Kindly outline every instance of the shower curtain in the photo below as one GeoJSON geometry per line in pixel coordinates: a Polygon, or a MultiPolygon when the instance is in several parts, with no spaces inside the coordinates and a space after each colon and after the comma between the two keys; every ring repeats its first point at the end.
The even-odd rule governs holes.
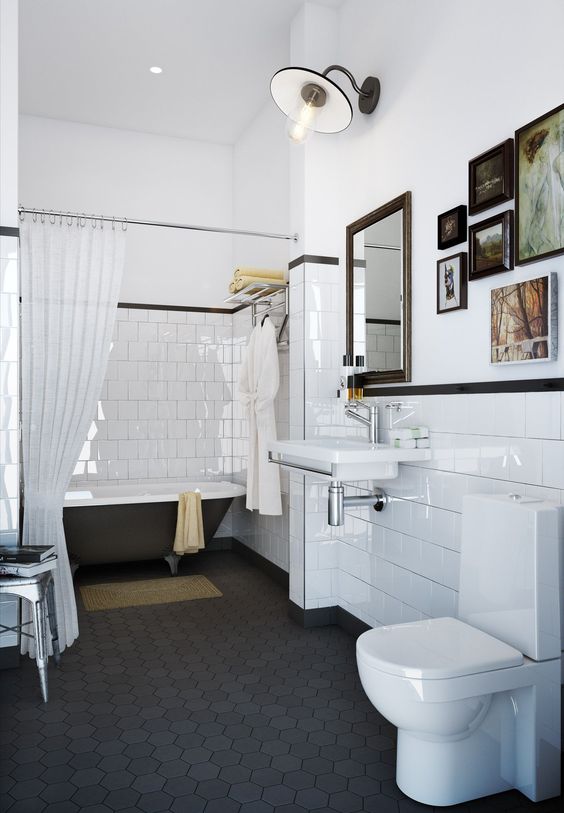
{"type": "MultiPolygon", "coordinates": [[[[78,636],[76,604],[63,527],[63,500],[93,416],[105,374],[124,261],[125,234],[121,227],[95,221],[35,216],[21,223],[21,359],[22,463],[24,483],[23,544],[55,545],[59,564],[54,573],[56,611],[61,649],[71,644],[78,636]]],[[[33,640],[22,637],[22,651],[34,655],[33,640]]]]}

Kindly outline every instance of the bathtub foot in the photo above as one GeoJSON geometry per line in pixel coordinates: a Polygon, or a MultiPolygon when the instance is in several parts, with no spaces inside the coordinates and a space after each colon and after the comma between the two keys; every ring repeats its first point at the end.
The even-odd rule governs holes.
{"type": "Polygon", "coordinates": [[[175,553],[171,553],[163,557],[168,564],[170,568],[171,572],[171,576],[174,576],[178,575],[178,564],[181,558],[181,556],[175,553]]]}

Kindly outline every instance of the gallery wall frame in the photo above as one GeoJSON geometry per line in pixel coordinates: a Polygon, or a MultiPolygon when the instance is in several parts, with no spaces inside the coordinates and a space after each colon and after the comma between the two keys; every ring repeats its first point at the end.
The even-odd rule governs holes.
{"type": "Polygon", "coordinates": [[[502,365],[556,361],[558,353],[558,276],[556,272],[550,272],[546,274],[524,280],[518,280],[500,287],[492,288],[490,294],[490,364],[497,366],[502,365]]]}
{"type": "Polygon", "coordinates": [[[437,314],[442,314],[454,311],[467,309],[467,252],[462,252],[437,260],[437,314]]]}
{"type": "Polygon", "coordinates": [[[469,228],[469,282],[481,278],[513,269],[513,227],[514,217],[512,209],[503,212],[473,224],[469,228]]]}
{"type": "Polygon", "coordinates": [[[459,205],[439,215],[437,225],[437,244],[439,250],[443,250],[466,241],[467,237],[467,207],[464,205],[459,205]]]}
{"type": "Polygon", "coordinates": [[[514,193],[514,141],[510,138],[469,161],[469,180],[468,203],[469,214],[473,215],[499,204],[513,199],[514,193]]]}
{"type": "Polygon", "coordinates": [[[564,103],[518,129],[515,133],[515,169],[516,265],[523,265],[564,253],[564,103]]]}

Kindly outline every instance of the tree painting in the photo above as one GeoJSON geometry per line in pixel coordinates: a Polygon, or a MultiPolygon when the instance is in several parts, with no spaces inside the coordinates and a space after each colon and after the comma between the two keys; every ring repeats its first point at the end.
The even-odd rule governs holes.
{"type": "Polygon", "coordinates": [[[549,360],[552,356],[553,313],[550,288],[552,281],[550,275],[497,288],[491,291],[491,363],[511,363],[535,360],[549,360]]]}

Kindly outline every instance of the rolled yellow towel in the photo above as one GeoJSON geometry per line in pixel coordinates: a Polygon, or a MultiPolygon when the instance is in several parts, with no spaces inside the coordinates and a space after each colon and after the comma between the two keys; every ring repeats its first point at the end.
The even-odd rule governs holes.
{"type": "Polygon", "coordinates": [[[201,492],[186,492],[179,495],[177,523],[173,551],[177,554],[181,555],[195,553],[205,547],[201,501],[201,492]]]}
{"type": "Polygon", "coordinates": [[[237,290],[236,288],[236,284],[235,280],[232,280],[229,284],[229,291],[231,294],[235,294],[237,290]]]}
{"type": "Polygon", "coordinates": [[[283,270],[261,269],[249,267],[238,267],[234,273],[234,279],[236,280],[242,278],[261,278],[261,282],[263,278],[270,279],[270,280],[283,282],[285,278],[285,273],[283,270]]]}
{"type": "Polygon", "coordinates": [[[277,285],[284,284],[284,280],[276,280],[271,278],[261,277],[238,277],[234,282],[235,288],[235,292],[238,292],[250,285],[265,284],[277,285]]]}

